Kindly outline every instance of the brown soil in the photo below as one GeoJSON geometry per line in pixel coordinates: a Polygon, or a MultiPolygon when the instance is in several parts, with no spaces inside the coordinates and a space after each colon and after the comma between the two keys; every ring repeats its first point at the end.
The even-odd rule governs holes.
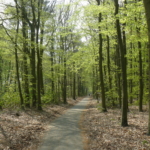
{"type": "Polygon", "coordinates": [[[148,127],[148,113],[146,105],[144,109],[144,112],[138,112],[138,107],[136,106],[130,106],[130,111],[128,114],[128,120],[129,126],[127,127],[121,127],[121,113],[120,109],[115,108],[113,109],[108,109],[108,112],[104,113],[100,112],[101,111],[97,109],[98,105],[96,100],[91,100],[89,104],[88,105],[87,109],[83,114],[82,119],[82,123],[81,125],[83,130],[85,145],[86,145],[85,149],[88,150],[150,150],[150,136],[147,135],[148,127]]]}
{"type": "Polygon", "coordinates": [[[48,126],[50,122],[51,122],[62,114],[69,108],[74,105],[78,102],[84,98],[78,98],[76,101],[71,99],[68,99],[68,104],[64,105],[64,104],[44,106],[43,111],[39,111],[28,109],[24,111],[11,110],[7,109],[4,110],[0,112],[0,150],[36,150],[44,134],[47,130],[49,130],[48,126]]]}

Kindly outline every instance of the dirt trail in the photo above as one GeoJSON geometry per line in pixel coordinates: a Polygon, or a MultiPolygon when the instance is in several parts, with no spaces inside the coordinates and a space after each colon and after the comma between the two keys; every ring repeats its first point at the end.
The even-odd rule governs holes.
{"type": "Polygon", "coordinates": [[[38,150],[77,150],[83,150],[83,146],[81,132],[79,128],[79,122],[82,111],[84,110],[87,104],[89,99],[87,98],[85,98],[73,107],[67,111],[60,117],[50,124],[50,131],[46,133],[46,135],[44,139],[43,138],[43,142],[41,145],[38,150]]]}

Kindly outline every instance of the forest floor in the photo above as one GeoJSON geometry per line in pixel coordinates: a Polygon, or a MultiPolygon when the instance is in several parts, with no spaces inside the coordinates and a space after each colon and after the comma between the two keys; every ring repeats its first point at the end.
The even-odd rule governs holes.
{"type": "Polygon", "coordinates": [[[18,112],[16,108],[16,110],[4,109],[4,110],[0,112],[0,150],[36,150],[40,143],[42,138],[43,137],[45,132],[49,130],[49,125],[54,119],[59,117],[62,114],[69,108],[74,105],[78,102],[82,100],[84,98],[79,98],[76,100],[68,99],[68,104],[65,105],[63,104],[56,105],[52,104],[48,106],[43,107],[43,111],[39,111],[28,109],[24,111],[19,110],[18,108],[18,112]]]}
{"type": "Polygon", "coordinates": [[[127,127],[121,127],[121,113],[120,109],[114,108],[115,109],[111,108],[107,110],[109,111],[105,113],[99,112],[101,111],[96,108],[98,108],[98,104],[96,100],[90,100],[90,102],[87,107],[86,111],[83,113],[80,125],[83,132],[84,139],[85,145],[85,150],[150,150],[150,136],[147,135],[148,129],[148,106],[145,106],[143,112],[138,112],[138,107],[136,106],[129,106],[128,120],[129,126],[127,127]]]}

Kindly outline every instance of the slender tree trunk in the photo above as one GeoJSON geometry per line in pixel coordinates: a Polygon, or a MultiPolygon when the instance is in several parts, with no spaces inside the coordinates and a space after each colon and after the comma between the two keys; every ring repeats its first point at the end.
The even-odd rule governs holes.
{"type": "MultiPolygon", "coordinates": [[[[130,103],[131,105],[133,102],[133,94],[132,96],[133,89],[132,88],[133,84],[131,83],[133,83],[133,79],[130,79],[129,84],[129,93],[131,94],[130,97],[130,101],[129,99],[130,103]]],[[[130,49],[131,49],[130,55],[132,56],[132,48],[133,50],[132,46],[133,48],[133,43],[131,41],[130,45],[130,49]]],[[[133,68],[132,62],[132,58],[131,56],[130,63],[130,68],[131,72],[132,72],[132,68],[133,68]]],[[[133,74],[133,73],[131,73],[130,76],[134,75],[133,74]]]]}
{"type": "MultiPolygon", "coordinates": [[[[58,101],[62,100],[61,99],[62,94],[63,90],[62,90],[61,77],[59,73],[58,78],[58,82],[57,80],[58,84],[58,93],[59,91],[58,96],[58,101]]],[[[60,57],[61,59],[60,55],[58,59],[60,65],[61,62],[60,57]]],[[[57,72],[60,72],[60,68],[59,69],[58,67],[57,72]]]]}
{"type": "Polygon", "coordinates": [[[16,45],[15,49],[15,53],[16,67],[16,73],[17,77],[18,87],[20,98],[20,100],[21,108],[24,109],[24,105],[23,107],[24,103],[22,92],[20,80],[19,69],[18,62],[19,64],[18,60],[17,47],[16,45]]]}
{"type": "Polygon", "coordinates": [[[149,78],[149,84],[148,82],[149,86],[149,115],[148,130],[148,135],[150,135],[150,10],[149,12],[150,5],[150,1],[148,0],[142,0],[144,1],[144,5],[145,9],[147,22],[148,28],[148,42],[149,40],[148,48],[149,60],[148,58],[149,62],[148,72],[149,78]]]}
{"type": "MultiPolygon", "coordinates": [[[[123,42],[124,56],[124,63],[125,63],[124,67],[126,67],[124,69],[126,73],[126,82],[125,80],[126,84],[126,87],[125,88],[127,96],[126,95],[127,101],[127,108],[129,112],[128,101],[128,92],[127,88],[128,90],[127,76],[127,60],[126,53],[127,55],[126,41],[126,32],[125,31],[126,23],[124,23],[123,26],[123,34],[122,32],[123,36],[123,42]]],[[[126,4],[126,0],[125,0],[125,4],[126,4]]]]}
{"type": "Polygon", "coordinates": [[[29,92],[29,87],[28,74],[29,76],[27,62],[27,57],[25,53],[23,57],[24,65],[24,86],[25,100],[25,105],[26,107],[30,107],[30,100],[29,97],[30,99],[29,92]]]}
{"type": "MultiPolygon", "coordinates": [[[[104,85],[103,72],[103,64],[102,66],[103,60],[102,52],[103,46],[103,41],[101,32],[101,28],[99,26],[99,64],[100,78],[101,90],[102,104],[102,111],[105,112],[107,111],[106,107],[105,96],[105,89],[104,85]]],[[[99,22],[100,24],[102,20],[102,15],[100,12],[98,20],[99,22]]],[[[99,6],[100,4],[100,0],[97,0],[98,4],[99,6]]]]}
{"type": "Polygon", "coordinates": [[[36,107],[37,98],[36,95],[37,91],[36,93],[36,67],[35,62],[36,64],[35,55],[35,29],[34,25],[32,25],[31,30],[31,55],[30,59],[31,73],[31,87],[32,101],[32,106],[35,107],[36,107]]]}
{"type": "MultiPolygon", "coordinates": [[[[76,100],[76,74],[77,73],[73,72],[73,99],[76,100]]],[[[73,62],[73,67],[75,71],[75,62],[73,62]]]]}
{"type": "Polygon", "coordinates": [[[110,40],[108,34],[106,38],[107,38],[107,65],[108,73],[109,87],[110,95],[112,95],[108,98],[112,99],[113,103],[114,106],[114,102],[112,88],[112,82],[110,68],[110,40]]]}
{"type": "Polygon", "coordinates": [[[39,50],[38,44],[37,46],[37,62],[38,60],[37,65],[37,93],[38,91],[37,95],[38,103],[37,104],[37,108],[38,110],[42,110],[41,97],[41,70],[40,72],[41,64],[41,60],[39,50]]]}
{"type": "Polygon", "coordinates": [[[119,102],[119,106],[121,109],[122,105],[122,99],[121,101],[122,97],[122,93],[121,95],[122,91],[121,84],[121,76],[120,69],[121,71],[121,66],[120,61],[121,63],[120,58],[119,45],[116,45],[116,64],[118,67],[117,76],[116,74],[117,80],[116,78],[117,84],[117,88],[119,99],[118,97],[119,102]]]}
{"type": "MultiPolygon", "coordinates": [[[[139,87],[139,111],[142,112],[143,110],[142,106],[143,102],[143,75],[142,60],[142,52],[141,51],[142,45],[140,41],[138,41],[138,45],[139,55],[139,84],[140,82],[139,87]]],[[[141,37],[140,36],[140,28],[138,27],[136,27],[137,32],[137,36],[141,37]]],[[[135,16],[135,20],[137,23],[137,19],[135,16]]]]}
{"type": "Polygon", "coordinates": [[[141,47],[141,42],[138,42],[139,54],[139,78],[140,76],[139,81],[140,81],[139,84],[140,82],[139,91],[140,89],[139,98],[139,111],[142,112],[143,110],[143,106],[142,108],[143,104],[143,74],[142,61],[141,47]]]}
{"type": "Polygon", "coordinates": [[[3,61],[2,60],[2,56],[0,54],[0,111],[2,109],[1,96],[3,92],[2,81],[2,65],[3,67],[2,63],[3,61]]]}
{"type": "Polygon", "coordinates": [[[42,65],[43,60],[42,57],[43,59],[43,54],[44,50],[42,46],[43,46],[43,42],[44,30],[44,23],[42,22],[41,32],[40,45],[41,45],[40,50],[41,66],[40,70],[41,74],[40,79],[41,77],[40,81],[41,79],[41,93],[43,96],[45,92],[44,91],[44,87],[43,74],[43,63],[42,65]]]}
{"type": "Polygon", "coordinates": [[[52,45],[50,53],[51,57],[50,62],[51,60],[51,75],[52,73],[51,85],[52,97],[51,101],[52,99],[52,102],[56,101],[54,100],[55,94],[55,89],[54,76],[54,51],[53,53],[54,49],[54,45],[53,47],[54,42],[53,44],[54,40],[52,40],[52,45]]]}
{"type": "MultiPolygon", "coordinates": [[[[122,77],[122,84],[123,94],[122,109],[122,120],[121,125],[124,126],[128,126],[127,114],[128,100],[127,85],[127,77],[126,62],[126,54],[124,49],[122,37],[121,32],[120,22],[119,19],[116,19],[116,24],[118,39],[119,46],[121,57],[121,61],[122,77]]],[[[119,14],[118,13],[119,7],[118,0],[115,0],[115,15],[119,14]]]]}
{"type": "Polygon", "coordinates": [[[25,103],[26,107],[30,107],[29,92],[29,87],[28,74],[29,76],[28,67],[27,61],[28,49],[28,44],[26,40],[28,39],[27,36],[27,24],[24,19],[25,17],[25,15],[23,11],[22,12],[22,32],[24,40],[23,43],[23,52],[24,50],[23,58],[24,74],[23,72],[24,84],[25,99],[25,103]]]}
{"type": "MultiPolygon", "coordinates": [[[[81,77],[82,76],[78,75],[78,96],[79,96],[83,95],[81,93],[82,88],[81,87],[81,77]]],[[[79,73],[80,75],[80,72],[79,73]]]]}
{"type": "Polygon", "coordinates": [[[97,78],[95,69],[96,69],[94,65],[93,68],[93,83],[92,88],[93,98],[97,98],[96,97],[95,93],[96,95],[96,89],[97,83],[96,82],[97,78]]]}
{"type": "Polygon", "coordinates": [[[37,108],[38,110],[42,110],[41,95],[41,76],[42,68],[41,70],[42,65],[41,62],[42,62],[41,58],[42,59],[40,54],[42,53],[40,52],[41,50],[39,46],[39,33],[41,21],[40,18],[41,20],[41,14],[42,6],[43,2],[41,1],[39,1],[38,4],[38,16],[36,26],[36,39],[37,55],[37,93],[38,91],[37,96],[37,101],[38,99],[37,108]]]}
{"type": "MultiPolygon", "coordinates": [[[[16,68],[16,73],[18,85],[19,94],[20,96],[20,100],[21,108],[24,109],[24,101],[22,93],[21,85],[20,81],[19,68],[18,62],[19,64],[18,57],[17,43],[18,39],[19,27],[19,19],[18,17],[17,24],[16,34],[15,41],[15,54],[16,68]]],[[[16,5],[16,12],[18,16],[19,14],[19,13],[17,1],[15,1],[16,5]]]]}
{"type": "MultiPolygon", "coordinates": [[[[64,77],[63,90],[63,100],[65,105],[67,102],[67,93],[66,95],[67,90],[66,92],[67,88],[66,90],[67,84],[67,78],[66,65],[66,58],[64,58],[64,77]]],[[[65,56],[64,55],[64,57],[65,57],[65,56]]]]}

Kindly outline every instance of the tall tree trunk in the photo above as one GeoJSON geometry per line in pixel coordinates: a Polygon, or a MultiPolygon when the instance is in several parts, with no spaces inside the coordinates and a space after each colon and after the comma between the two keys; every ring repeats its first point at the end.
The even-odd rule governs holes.
{"type": "Polygon", "coordinates": [[[119,105],[120,109],[122,106],[122,99],[121,101],[122,97],[122,93],[121,95],[122,92],[121,83],[121,73],[120,72],[121,68],[121,64],[119,63],[121,63],[120,58],[119,45],[116,45],[116,65],[118,66],[116,78],[117,86],[118,95],[119,105]]]}
{"type": "Polygon", "coordinates": [[[150,5],[150,1],[148,0],[142,0],[144,1],[144,5],[145,9],[147,22],[148,28],[148,39],[149,43],[148,46],[149,60],[148,58],[149,62],[148,72],[149,76],[149,84],[148,82],[149,86],[149,115],[148,130],[148,135],[150,135],[150,10],[149,12],[150,5]]]}
{"type": "MultiPolygon", "coordinates": [[[[124,71],[125,75],[123,76],[126,76],[125,79],[125,84],[124,82],[125,87],[124,91],[125,89],[125,92],[124,94],[127,94],[126,98],[127,108],[129,112],[128,101],[128,89],[127,91],[128,87],[127,78],[127,59],[126,55],[127,53],[126,38],[126,32],[125,31],[126,23],[123,24],[123,29],[122,33],[123,37],[123,49],[124,53],[123,51],[124,59],[124,71]]],[[[124,0],[124,8],[126,9],[127,0],[124,0]]],[[[125,14],[124,14],[125,16],[127,15],[125,14]]]]}
{"type": "MultiPolygon", "coordinates": [[[[38,14],[38,18],[36,18],[36,8],[35,4],[37,4],[37,3],[34,2],[36,1],[31,0],[30,3],[31,7],[32,19],[32,24],[31,22],[29,23],[31,32],[31,53],[30,57],[31,73],[31,86],[32,102],[32,106],[35,107],[36,107],[37,101],[37,84],[36,69],[36,51],[35,53],[37,40],[36,33],[36,28],[39,28],[39,11],[38,14]]],[[[38,6],[39,8],[39,3],[38,1],[38,6]]],[[[39,67],[38,65],[37,67],[39,67]]],[[[38,52],[38,49],[37,50],[38,52]]]]}
{"type": "MultiPolygon", "coordinates": [[[[122,85],[123,93],[122,108],[122,120],[121,125],[124,126],[128,126],[127,113],[128,100],[127,85],[127,79],[126,64],[126,54],[124,49],[122,37],[121,32],[120,22],[119,19],[116,19],[116,25],[118,38],[118,42],[121,56],[121,61],[122,77],[122,85]]],[[[119,7],[118,0],[115,0],[115,15],[117,15],[119,10],[119,7]]]]}
{"type": "Polygon", "coordinates": [[[43,54],[44,50],[43,46],[43,42],[44,38],[43,40],[44,32],[44,22],[40,23],[42,24],[41,27],[42,25],[41,29],[41,33],[40,44],[41,45],[40,50],[41,66],[40,71],[41,72],[40,75],[41,73],[40,79],[41,77],[40,81],[41,79],[41,93],[43,96],[45,92],[44,91],[44,87],[43,74],[43,63],[42,65],[43,60],[42,57],[43,59],[43,54]]]}
{"type": "Polygon", "coordinates": [[[24,109],[24,102],[22,92],[20,80],[19,69],[19,67],[18,62],[19,64],[18,60],[17,47],[16,45],[15,48],[15,53],[16,67],[16,73],[17,77],[18,87],[20,99],[21,108],[24,109]]]}
{"type": "Polygon", "coordinates": [[[63,83],[64,81],[63,86],[63,98],[64,104],[67,104],[67,78],[66,65],[66,56],[64,56],[64,74],[63,83]]]}
{"type": "Polygon", "coordinates": [[[142,108],[143,104],[143,75],[142,62],[142,57],[141,46],[141,42],[138,42],[139,54],[139,79],[140,83],[139,90],[140,90],[139,97],[139,111],[142,112],[143,110],[143,106],[142,108]]]}
{"type": "Polygon", "coordinates": [[[25,100],[25,105],[26,107],[30,107],[30,102],[29,89],[29,84],[28,77],[29,73],[28,72],[27,60],[27,56],[25,53],[23,57],[24,65],[24,72],[23,77],[24,75],[23,79],[24,77],[24,86],[25,100]]]}
{"type": "Polygon", "coordinates": [[[93,68],[93,74],[92,72],[93,79],[93,83],[92,88],[93,98],[96,98],[96,94],[95,96],[96,92],[96,79],[97,81],[96,70],[95,72],[96,69],[94,65],[93,68]]]}
{"type": "Polygon", "coordinates": [[[111,99],[112,99],[113,103],[114,106],[114,102],[112,88],[112,82],[110,68],[110,40],[108,34],[106,38],[107,38],[107,65],[108,73],[109,87],[110,95],[112,95],[108,98],[111,99]]]}
{"type": "MultiPolygon", "coordinates": [[[[19,18],[17,18],[17,26],[16,30],[15,45],[15,54],[16,68],[16,73],[17,77],[18,87],[20,98],[20,100],[21,108],[24,109],[24,101],[22,93],[21,85],[20,81],[19,68],[18,62],[19,64],[18,57],[18,52],[17,48],[18,48],[17,44],[18,40],[19,26],[19,18]]],[[[19,13],[17,1],[15,0],[16,5],[16,9],[17,17],[19,17],[19,13]]]]}
{"type": "Polygon", "coordinates": [[[24,70],[23,76],[24,80],[24,85],[25,101],[25,105],[26,107],[30,107],[29,92],[29,83],[28,78],[29,74],[28,70],[27,57],[29,54],[28,49],[28,45],[27,38],[28,40],[27,31],[27,24],[25,20],[24,21],[25,15],[24,11],[22,11],[22,32],[24,40],[23,43],[23,53],[24,51],[23,58],[23,64],[24,68],[23,66],[24,70]]]}
{"type": "Polygon", "coordinates": [[[2,81],[2,68],[3,64],[2,66],[3,61],[2,60],[2,56],[0,54],[0,109],[2,109],[2,107],[1,96],[3,92],[2,81]]]}
{"type": "Polygon", "coordinates": [[[55,89],[54,76],[54,51],[53,53],[54,49],[54,39],[52,39],[52,44],[50,53],[51,57],[50,59],[51,63],[51,75],[52,73],[51,85],[52,99],[51,98],[52,102],[56,101],[54,100],[55,94],[55,89]]]}
{"type": "Polygon", "coordinates": [[[37,108],[38,110],[42,110],[41,97],[41,75],[42,69],[41,71],[42,63],[41,65],[42,60],[40,59],[42,59],[40,55],[41,54],[40,50],[41,50],[39,46],[39,33],[40,25],[41,21],[40,21],[42,6],[43,5],[42,1],[39,1],[38,4],[38,16],[36,26],[36,39],[37,55],[37,93],[38,91],[37,96],[37,101],[38,99],[37,108]]]}
{"type": "MultiPolygon", "coordinates": [[[[76,100],[76,74],[77,73],[73,72],[73,99],[76,100]]],[[[73,67],[75,71],[75,62],[73,62],[73,67]]]]}
{"type": "MultiPolygon", "coordinates": [[[[143,75],[142,60],[142,52],[141,51],[142,45],[139,39],[138,43],[139,57],[139,84],[140,82],[139,87],[139,111],[142,112],[143,110],[142,106],[143,102],[143,75]]],[[[137,35],[140,39],[140,29],[141,28],[137,27],[136,26],[137,35]]],[[[135,16],[135,20],[137,23],[137,19],[135,16]]]]}
{"type": "Polygon", "coordinates": [[[31,51],[30,60],[31,74],[31,87],[32,101],[32,107],[36,107],[37,98],[36,95],[37,91],[36,93],[36,67],[35,63],[36,65],[35,54],[35,27],[36,26],[32,25],[31,30],[31,51]]]}
{"type": "Polygon", "coordinates": [[[38,110],[42,110],[41,97],[41,70],[40,72],[41,64],[41,59],[39,51],[39,48],[37,44],[37,101],[38,99],[37,108],[38,110]]]}
{"type": "MultiPolygon", "coordinates": [[[[103,72],[103,64],[102,66],[103,62],[102,50],[103,48],[103,41],[101,31],[101,29],[99,25],[99,64],[100,78],[101,90],[102,104],[102,111],[105,112],[107,111],[106,107],[105,96],[105,89],[104,85],[103,72]]],[[[102,19],[102,14],[100,13],[99,15],[98,22],[101,23],[102,19]]],[[[100,4],[100,0],[97,0],[98,4],[99,6],[100,4]]]]}
{"type": "Polygon", "coordinates": [[[83,95],[81,93],[82,86],[81,88],[81,79],[80,72],[79,70],[78,79],[78,96],[79,96],[83,95]]]}
{"type": "MultiPolygon", "coordinates": [[[[133,79],[130,79],[129,82],[129,92],[131,95],[130,94],[130,99],[129,100],[131,105],[133,102],[133,94],[132,96],[133,89],[132,88],[133,84],[131,83],[133,83],[133,79]]],[[[130,46],[131,51],[130,49],[130,55],[132,56],[133,43],[131,41],[130,46]]],[[[132,62],[132,58],[131,56],[130,63],[130,68],[131,72],[132,72],[132,68],[133,68],[132,62]]],[[[133,74],[133,73],[131,73],[130,76],[134,75],[133,74]]]]}

